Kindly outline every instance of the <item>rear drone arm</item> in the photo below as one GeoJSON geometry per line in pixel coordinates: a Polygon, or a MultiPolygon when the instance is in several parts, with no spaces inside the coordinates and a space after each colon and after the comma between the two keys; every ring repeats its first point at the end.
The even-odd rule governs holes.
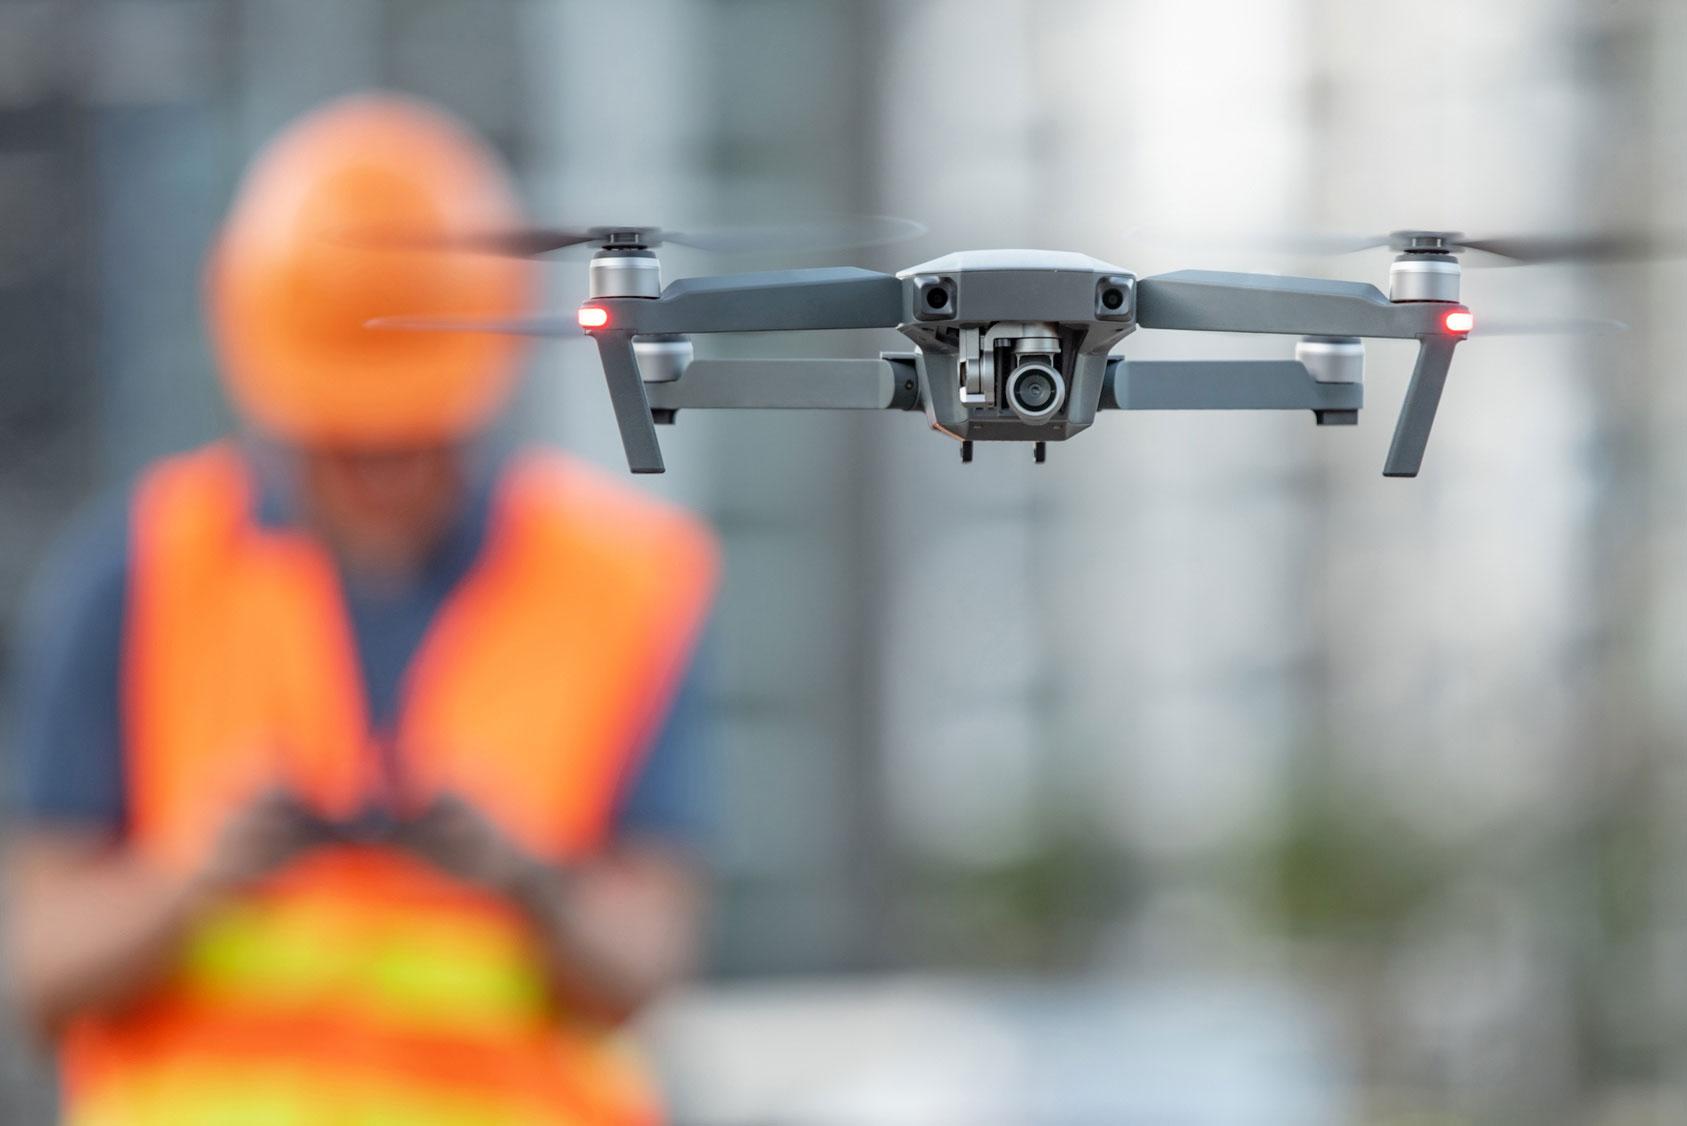
{"type": "Polygon", "coordinates": [[[895,276],[854,268],[825,268],[752,273],[681,279],[669,285],[658,298],[596,298],[582,307],[581,323],[597,342],[613,406],[632,473],[662,473],[663,464],[649,402],[633,345],[634,336],[717,332],[778,331],[895,327],[903,320],[903,288],[895,276]]]}
{"type": "MultiPolygon", "coordinates": [[[[924,405],[915,353],[884,353],[878,358],[692,360],[679,380],[645,384],[650,406],[658,413],[698,409],[827,410],[922,410],[924,405]]],[[[1109,356],[1100,408],[1106,410],[1311,410],[1323,421],[1351,422],[1363,404],[1363,384],[1317,381],[1298,360],[1132,361],[1109,356]]]]}
{"type": "Polygon", "coordinates": [[[1277,333],[1323,336],[1416,338],[1421,345],[1383,471],[1386,476],[1415,476],[1419,470],[1454,350],[1464,333],[1448,329],[1447,314],[1468,311],[1460,304],[1437,301],[1392,302],[1376,287],[1364,283],[1207,271],[1180,271],[1137,281],[1137,320],[1140,327],[1206,331],[1277,333]]]}
{"type": "Polygon", "coordinates": [[[771,359],[693,360],[685,369],[683,379],[645,384],[650,407],[659,412],[696,409],[730,409],[919,410],[922,405],[915,357],[911,354],[885,354],[881,358],[771,359]]]}

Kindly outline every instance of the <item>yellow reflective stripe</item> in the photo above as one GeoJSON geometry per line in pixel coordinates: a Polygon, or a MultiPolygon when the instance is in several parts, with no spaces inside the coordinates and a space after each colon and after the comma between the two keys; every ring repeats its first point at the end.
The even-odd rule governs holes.
{"type": "Polygon", "coordinates": [[[422,1030],[464,1030],[546,1018],[548,1002],[543,973],[523,936],[496,920],[422,911],[377,912],[366,907],[323,899],[302,898],[277,902],[247,899],[226,904],[199,923],[182,966],[184,986],[196,995],[216,1000],[295,1005],[323,1001],[360,1010],[422,1030]]]}
{"type": "Polygon", "coordinates": [[[64,1126],[602,1126],[584,1121],[564,1107],[537,1107],[528,1102],[500,1098],[496,1092],[476,1093],[363,1074],[324,1073],[322,1068],[283,1064],[274,1066],[232,1066],[215,1061],[195,1060],[159,1068],[145,1075],[135,1075],[67,1108],[64,1126]]]}

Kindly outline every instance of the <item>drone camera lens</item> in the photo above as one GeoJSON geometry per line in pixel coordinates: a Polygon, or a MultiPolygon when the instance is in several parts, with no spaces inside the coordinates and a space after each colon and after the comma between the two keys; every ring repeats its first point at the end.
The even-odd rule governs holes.
{"type": "Polygon", "coordinates": [[[1063,404],[1065,397],[1065,382],[1053,367],[1043,361],[1031,361],[1020,365],[1010,378],[1008,386],[1008,402],[1012,410],[1022,421],[1033,424],[1041,424],[1055,415],[1063,404]]]}
{"type": "Polygon", "coordinates": [[[1053,397],[1054,389],[1052,382],[1044,373],[1036,372],[1026,376],[1018,385],[1019,400],[1034,411],[1040,409],[1053,397]]]}
{"type": "Polygon", "coordinates": [[[1117,288],[1109,287],[1102,292],[1102,303],[1108,310],[1117,310],[1124,304],[1124,292],[1117,288]]]}
{"type": "Polygon", "coordinates": [[[944,308],[948,303],[949,298],[948,291],[940,286],[935,286],[926,291],[926,302],[929,308],[936,309],[944,308]]]}

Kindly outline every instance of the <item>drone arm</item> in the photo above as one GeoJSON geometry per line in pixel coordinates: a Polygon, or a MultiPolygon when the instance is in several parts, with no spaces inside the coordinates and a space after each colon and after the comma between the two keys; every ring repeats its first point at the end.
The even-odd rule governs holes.
{"type": "Polygon", "coordinates": [[[1102,409],[1136,410],[1312,410],[1320,420],[1349,421],[1363,405],[1363,383],[1322,382],[1314,379],[1303,364],[1294,360],[1131,361],[1110,357],[1101,405],[1102,409]]]}
{"type": "Polygon", "coordinates": [[[1183,271],[1141,279],[1137,285],[1137,321],[1143,328],[1308,335],[1409,338],[1442,331],[1441,320],[1452,306],[1436,302],[1391,302],[1379,289],[1367,283],[1209,271],[1183,271]]]}
{"type": "Polygon", "coordinates": [[[597,340],[604,373],[632,473],[661,473],[663,466],[655,425],[633,344],[633,336],[748,331],[774,331],[894,327],[902,321],[903,289],[896,277],[853,267],[766,272],[682,279],[667,287],[660,298],[596,298],[583,307],[601,311],[600,327],[587,330],[597,340]]]}
{"type": "Polygon", "coordinates": [[[1201,271],[1186,271],[1143,279],[1138,284],[1138,321],[1143,327],[1216,331],[1280,333],[1326,336],[1416,338],[1421,346],[1384,469],[1386,476],[1411,477],[1419,470],[1454,350],[1464,335],[1446,328],[1447,314],[1466,311],[1462,305],[1444,302],[1392,302],[1373,286],[1361,283],[1201,271]]]}
{"type": "Polygon", "coordinates": [[[727,409],[794,409],[859,410],[916,409],[920,401],[913,357],[893,354],[876,359],[787,359],[693,360],[679,380],[645,385],[650,404],[656,410],[727,409]]]}
{"type": "Polygon", "coordinates": [[[823,268],[761,272],[681,279],[670,284],[659,298],[600,298],[588,303],[607,311],[609,328],[641,334],[779,331],[895,327],[903,320],[903,284],[892,275],[854,268],[823,268]]]}

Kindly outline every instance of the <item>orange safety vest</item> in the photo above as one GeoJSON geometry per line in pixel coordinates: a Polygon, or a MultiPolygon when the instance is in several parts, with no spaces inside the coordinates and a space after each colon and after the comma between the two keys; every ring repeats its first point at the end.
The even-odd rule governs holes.
{"type": "MultiPolygon", "coordinates": [[[[513,907],[391,849],[338,846],[305,854],[254,891],[231,898],[198,921],[164,982],[124,1011],[77,1020],[62,1041],[67,1121],[75,1126],[530,1126],[651,1123],[659,1117],[650,1086],[617,1034],[554,1006],[530,926],[513,907]]],[[[714,541],[696,520],[559,455],[518,457],[501,474],[480,559],[443,604],[409,669],[394,742],[414,798],[447,791],[464,796],[535,853],[561,861],[587,854],[604,840],[618,792],[672,697],[712,595],[717,565],[714,541]]],[[[261,788],[284,782],[326,817],[352,816],[378,791],[355,649],[333,563],[309,537],[256,524],[249,471],[233,446],[221,444],[162,463],[141,483],[134,500],[122,696],[133,847],[179,871],[201,861],[230,811],[261,788]]]]}

